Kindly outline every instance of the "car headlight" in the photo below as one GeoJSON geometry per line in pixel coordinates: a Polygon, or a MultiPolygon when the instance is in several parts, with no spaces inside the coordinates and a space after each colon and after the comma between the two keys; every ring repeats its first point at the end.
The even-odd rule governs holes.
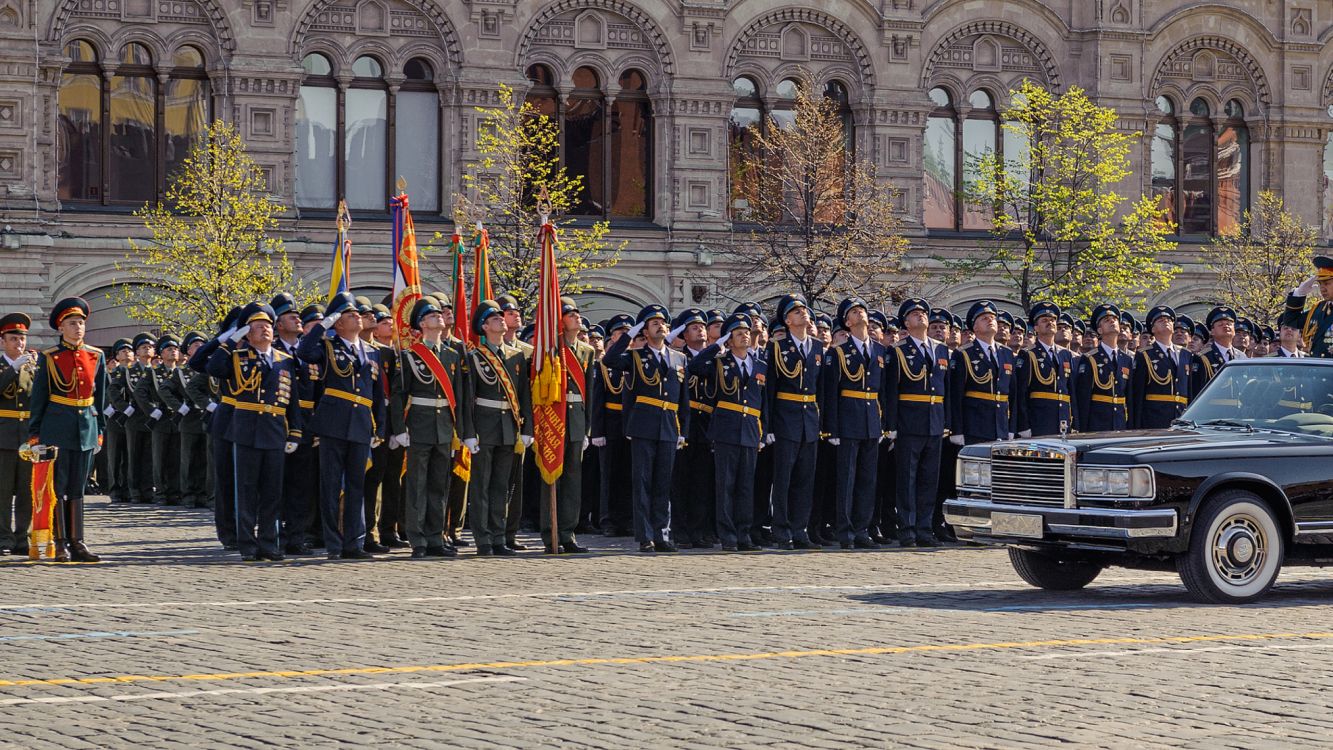
{"type": "Polygon", "coordinates": [[[987,460],[959,459],[960,467],[958,473],[962,486],[978,488],[989,488],[991,484],[990,462],[987,460]]]}
{"type": "Polygon", "coordinates": [[[1107,495],[1107,473],[1106,469],[1080,468],[1078,473],[1077,492],[1081,495],[1107,495]]]}
{"type": "Polygon", "coordinates": [[[1111,468],[1099,467],[1080,467],[1078,471],[1077,484],[1077,493],[1081,495],[1138,498],[1152,498],[1154,494],[1153,474],[1150,467],[1111,468]]]}

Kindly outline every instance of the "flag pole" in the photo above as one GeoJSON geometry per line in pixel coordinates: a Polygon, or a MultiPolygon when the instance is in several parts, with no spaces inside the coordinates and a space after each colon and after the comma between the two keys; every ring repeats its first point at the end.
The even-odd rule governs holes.
{"type": "MultiPolygon", "coordinates": [[[[556,481],[547,484],[547,499],[550,524],[551,547],[555,555],[560,554],[557,503],[557,492],[556,481]]],[[[553,207],[544,184],[538,196],[537,207],[539,218],[539,226],[544,227],[549,221],[549,217],[553,207]]],[[[549,300],[550,304],[559,305],[559,299],[549,300]]],[[[558,331],[557,336],[563,339],[563,331],[558,331]]],[[[562,401],[565,397],[563,393],[559,395],[562,401]]],[[[536,356],[543,356],[539,352],[536,356]]]]}

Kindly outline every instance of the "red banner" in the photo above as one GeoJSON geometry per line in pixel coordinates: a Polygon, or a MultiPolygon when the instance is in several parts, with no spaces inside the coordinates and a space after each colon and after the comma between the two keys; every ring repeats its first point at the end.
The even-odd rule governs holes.
{"type": "Polygon", "coordinates": [[[31,476],[31,487],[33,502],[31,529],[29,533],[29,559],[53,559],[55,555],[53,531],[54,514],[57,501],[53,485],[55,460],[33,461],[31,476]]]}
{"type": "Polygon", "coordinates": [[[409,347],[414,339],[410,322],[411,311],[417,300],[422,296],[419,272],[418,252],[413,221],[410,213],[408,195],[402,194],[391,199],[391,208],[393,231],[393,276],[392,313],[395,346],[400,350],[409,347]]]}
{"type": "Polygon", "coordinates": [[[556,235],[554,226],[545,217],[538,234],[541,252],[540,280],[534,334],[534,349],[532,363],[532,389],[534,428],[534,445],[540,473],[547,484],[553,484],[563,471],[566,436],[566,405],[567,375],[561,326],[561,307],[558,277],[555,260],[556,235]]]}

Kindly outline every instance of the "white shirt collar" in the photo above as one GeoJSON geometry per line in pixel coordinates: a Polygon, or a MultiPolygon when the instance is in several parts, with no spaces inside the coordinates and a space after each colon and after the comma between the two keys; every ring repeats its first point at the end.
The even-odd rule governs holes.
{"type": "Polygon", "coordinates": [[[645,348],[654,353],[658,357],[664,360],[666,359],[666,355],[667,347],[664,346],[660,349],[655,349],[650,345],[646,345],[645,348]]]}
{"type": "Polygon", "coordinates": [[[1114,361],[1119,351],[1117,348],[1109,346],[1103,341],[1099,341],[1099,346],[1109,359],[1114,361]]]}
{"type": "Polygon", "coordinates": [[[909,337],[914,344],[918,350],[928,346],[929,338],[924,339],[919,339],[909,334],[909,337]]]}

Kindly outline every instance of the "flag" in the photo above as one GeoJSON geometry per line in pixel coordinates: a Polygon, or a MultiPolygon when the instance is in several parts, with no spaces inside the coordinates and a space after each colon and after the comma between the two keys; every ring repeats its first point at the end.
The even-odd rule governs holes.
{"type": "Polygon", "coordinates": [[[463,264],[464,246],[461,236],[456,227],[451,239],[451,253],[453,257],[453,271],[454,287],[453,291],[454,321],[454,336],[468,345],[476,344],[476,340],[471,328],[470,322],[472,315],[467,303],[463,273],[463,264]]]}
{"type": "Polygon", "coordinates": [[[393,334],[395,346],[400,350],[409,347],[413,342],[410,316],[415,302],[422,296],[418,264],[418,253],[413,222],[410,214],[408,197],[404,192],[390,200],[393,249],[393,279],[392,306],[393,334]]]}
{"type": "Polygon", "coordinates": [[[337,293],[350,291],[350,266],[351,244],[349,232],[351,222],[345,201],[340,201],[338,206],[337,219],[337,235],[332,252],[330,289],[327,299],[332,299],[337,293]]]}
{"type": "Polygon", "coordinates": [[[554,484],[563,471],[566,436],[566,395],[568,374],[565,367],[565,344],[562,336],[560,291],[555,259],[556,236],[554,227],[544,215],[538,237],[541,253],[537,311],[534,330],[534,350],[532,356],[532,390],[534,442],[539,471],[545,483],[554,484]]]}
{"type": "MultiPolygon", "coordinates": [[[[32,508],[31,527],[28,533],[28,544],[29,560],[54,559],[55,551],[53,534],[55,512],[57,504],[53,481],[56,449],[49,449],[46,456],[37,456],[30,451],[26,451],[26,459],[32,462],[31,478],[32,508]]],[[[24,457],[26,450],[20,450],[20,457],[24,457]]]]}
{"type": "Polygon", "coordinates": [[[489,236],[482,224],[478,222],[476,232],[472,238],[472,245],[475,256],[474,275],[471,304],[468,309],[470,320],[478,304],[483,300],[494,300],[494,295],[491,283],[489,265],[489,236]]]}

